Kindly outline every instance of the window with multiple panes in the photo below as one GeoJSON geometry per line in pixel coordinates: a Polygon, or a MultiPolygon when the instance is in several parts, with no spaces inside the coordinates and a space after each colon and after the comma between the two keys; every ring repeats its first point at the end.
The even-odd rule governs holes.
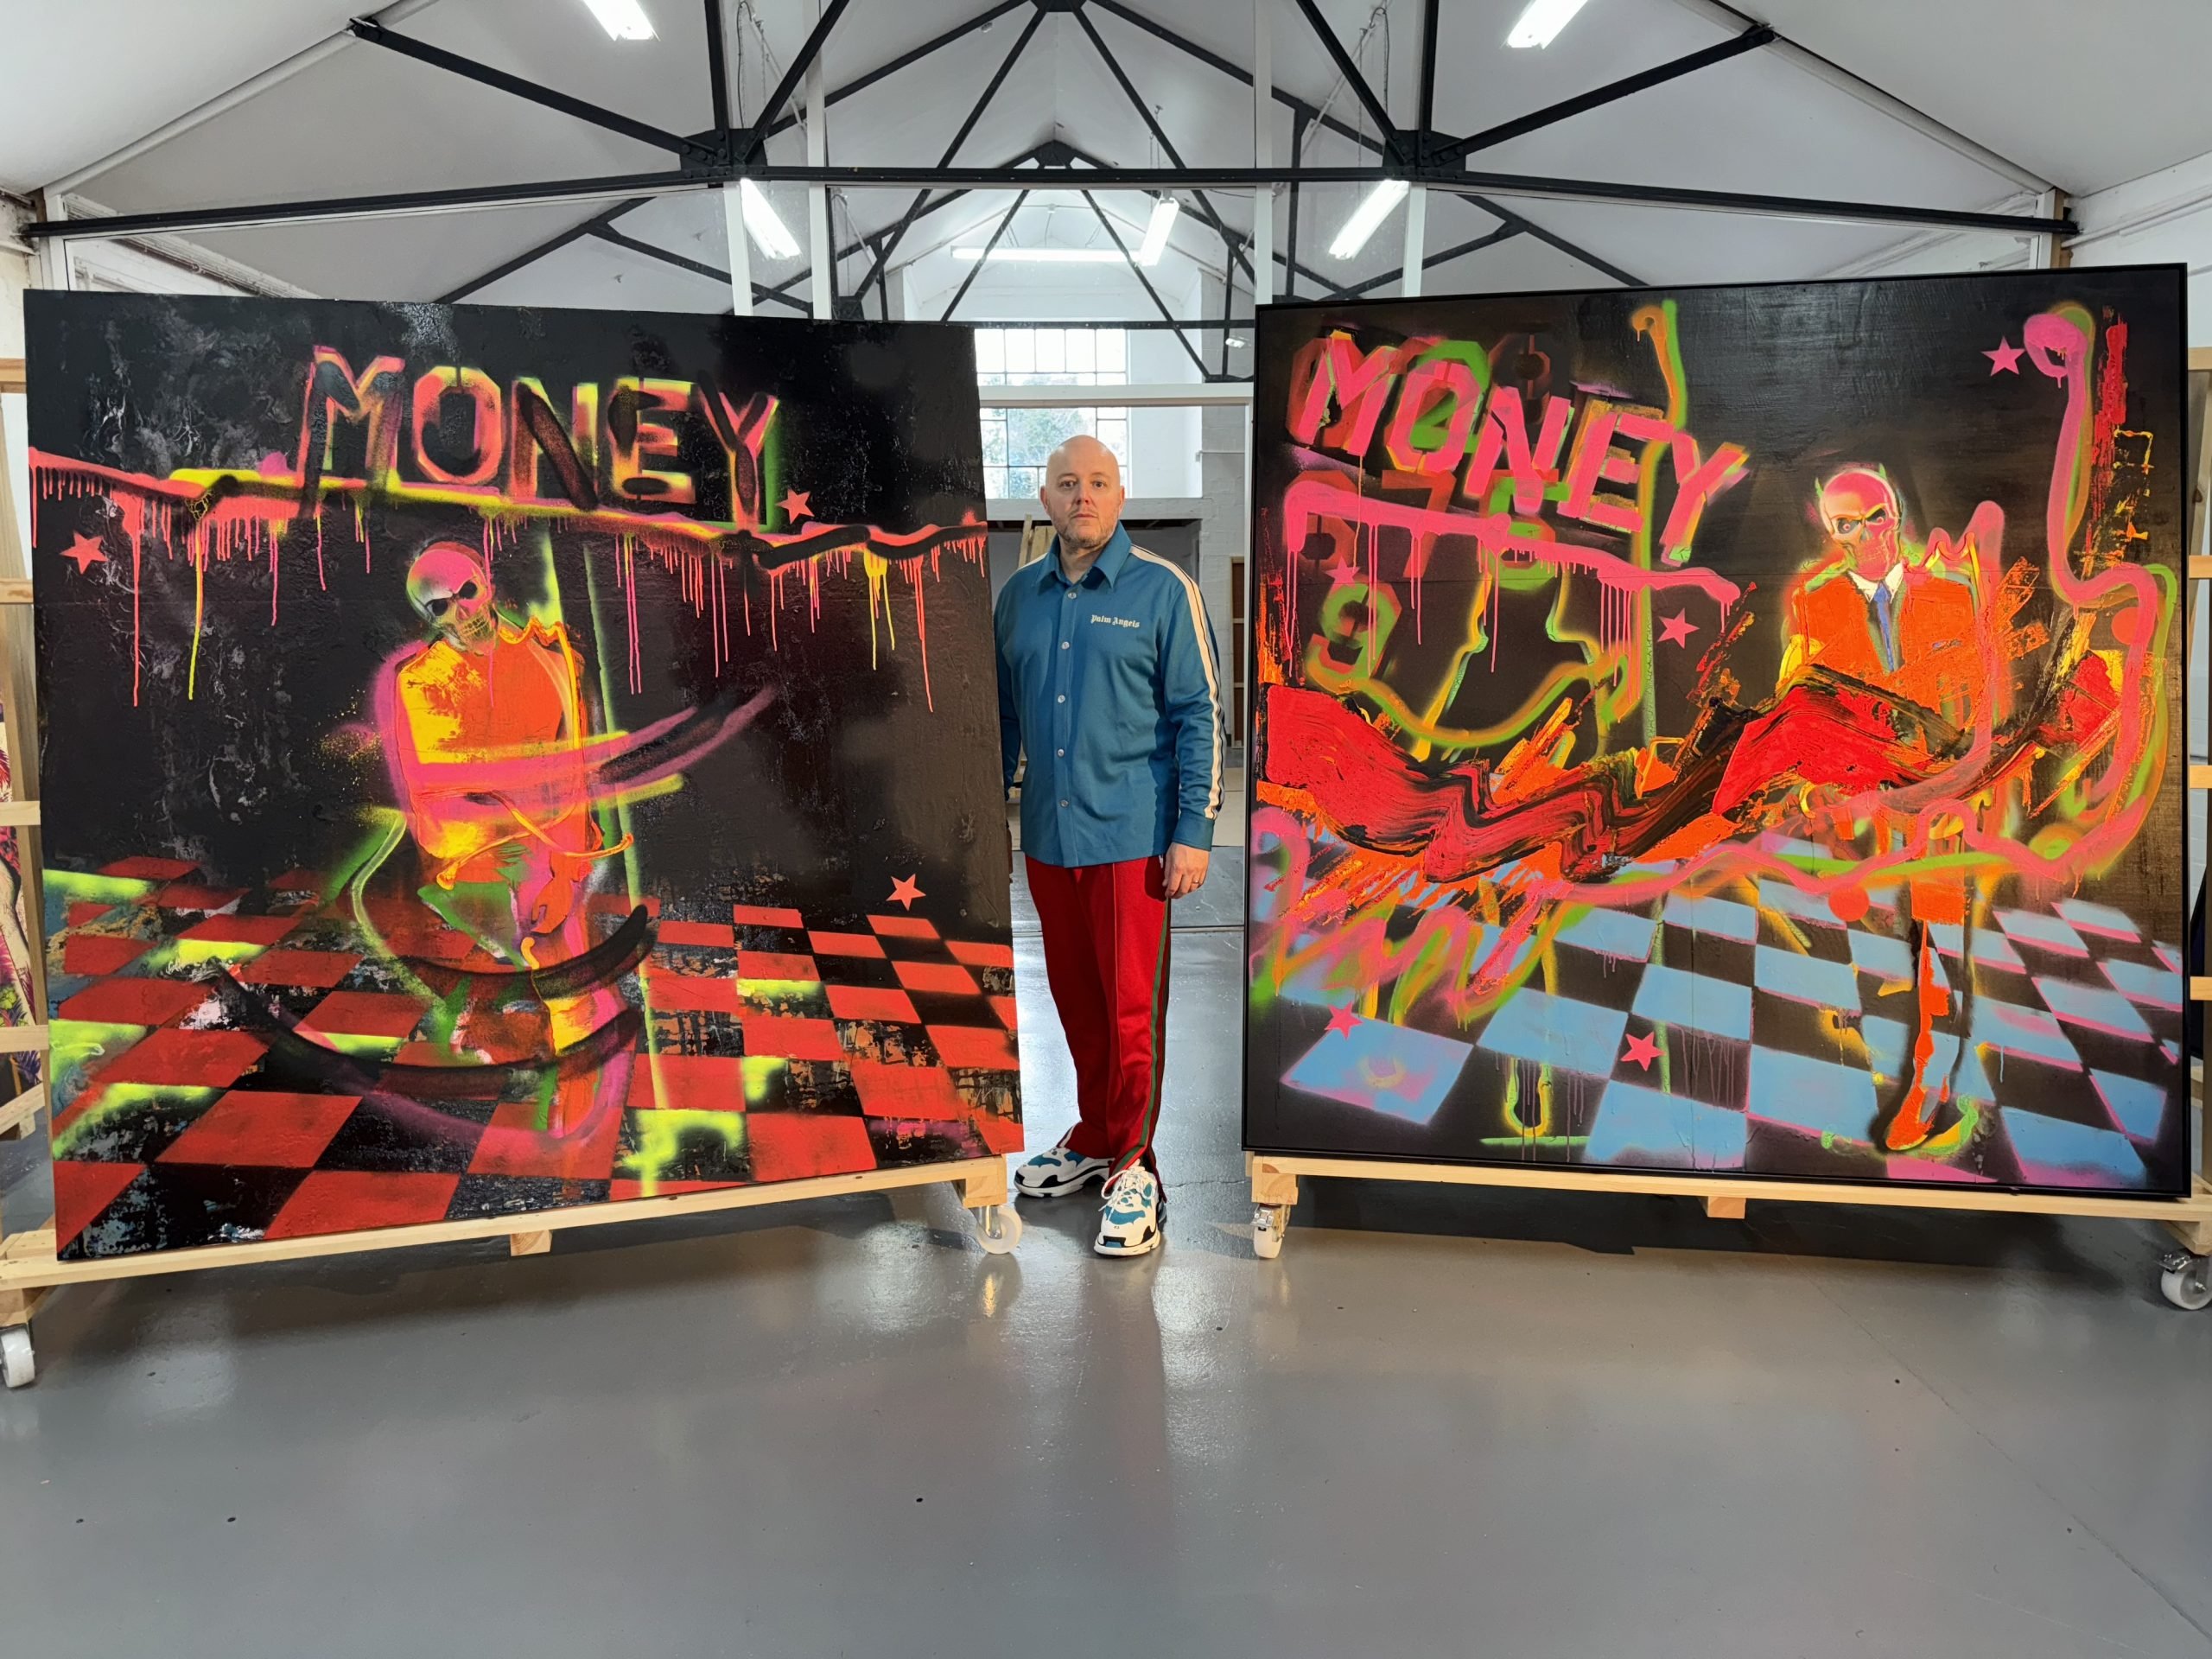
{"type": "MultiPolygon", "coordinates": [[[[1067,437],[1080,433],[1096,436],[1113,452],[1121,464],[1124,489],[1137,492],[1130,463],[1128,410],[1103,406],[1041,409],[985,409],[981,417],[987,494],[995,499],[1033,496],[1043,483],[1043,469],[1052,450],[1067,437]]],[[[1121,385],[1128,384],[1128,342],[1125,330],[1079,327],[1041,327],[975,330],[979,384],[985,386],[1039,385],[1121,385]]]]}

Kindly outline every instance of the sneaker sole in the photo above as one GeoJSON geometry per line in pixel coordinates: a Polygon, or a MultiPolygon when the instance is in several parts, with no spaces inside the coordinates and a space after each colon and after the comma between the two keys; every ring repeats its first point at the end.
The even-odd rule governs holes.
{"type": "Polygon", "coordinates": [[[1131,1245],[1108,1244],[1103,1242],[1094,1242],[1094,1253],[1108,1257],[1135,1257],[1148,1254],[1158,1249],[1162,1242],[1163,1234],[1156,1229],[1147,1240],[1137,1244],[1131,1245]]]}
{"type": "Polygon", "coordinates": [[[1020,1197],[1052,1199],[1072,1196],[1102,1179],[1104,1173],[1101,1170],[1090,1173],[1077,1179],[1046,1185],[1031,1185],[1016,1179],[1013,1184],[1014,1191],[1020,1197]]]}

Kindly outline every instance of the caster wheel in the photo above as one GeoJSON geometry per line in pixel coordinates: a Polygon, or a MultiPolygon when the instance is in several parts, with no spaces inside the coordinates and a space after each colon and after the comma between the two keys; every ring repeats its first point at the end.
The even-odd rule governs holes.
{"type": "Polygon", "coordinates": [[[1253,1227],[1253,1243],[1255,1254],[1260,1259],[1271,1260],[1279,1257],[1282,1249],[1288,1221],[1288,1207],[1261,1205],[1255,1208],[1253,1227]]]}
{"type": "Polygon", "coordinates": [[[36,1370],[30,1333],[27,1327],[16,1326],[0,1331],[0,1379],[9,1389],[27,1387],[35,1380],[36,1370]]]}
{"type": "Polygon", "coordinates": [[[2162,1259],[2161,1292],[2170,1303],[2188,1312],[2202,1311],[2212,1306],[2212,1257],[2194,1255],[2177,1250],[2162,1259]]]}
{"type": "Polygon", "coordinates": [[[1016,1209],[1012,1205],[988,1205],[980,1206],[975,1211],[976,1236],[985,1253],[996,1255],[1011,1255],[1015,1249],[1023,1233],[1023,1224],[1016,1209]]]}

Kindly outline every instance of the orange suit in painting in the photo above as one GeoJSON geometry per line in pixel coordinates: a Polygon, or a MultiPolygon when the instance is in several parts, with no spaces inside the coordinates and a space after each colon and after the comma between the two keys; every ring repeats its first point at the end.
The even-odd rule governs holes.
{"type": "MultiPolygon", "coordinates": [[[[590,944],[581,901],[593,863],[621,849],[605,847],[591,804],[586,751],[590,738],[580,658],[564,627],[533,620],[514,624],[493,608],[490,577],[472,549],[438,543],[417,559],[409,576],[409,601],[437,633],[393,667],[396,762],[410,829],[429,869],[419,896],[448,922],[474,937],[493,956],[531,970],[581,957],[590,944]]],[[[548,1044],[556,1053],[587,1036],[620,1010],[619,998],[604,988],[580,995],[545,996],[548,1044]]]]}
{"type": "MultiPolygon", "coordinates": [[[[1906,563],[1900,541],[1903,511],[1893,485],[1878,470],[1853,467],[1822,485],[1818,508],[1829,539],[1826,556],[1793,582],[1785,599],[1785,646],[1778,680],[1783,686],[1815,667],[1918,705],[1962,728],[1973,723],[1987,687],[1987,613],[1964,574],[1906,563]]],[[[1937,1111],[1948,1096],[1948,1083],[1930,1091],[1925,1073],[1933,1052],[1933,1021],[1951,1010],[1953,993],[1941,982],[1930,926],[1967,922],[1969,900],[1963,878],[1939,872],[1910,880],[1908,918],[1914,959],[1916,1017],[1908,1065],[1911,1076],[1894,1111],[1885,1110],[1874,1132],[1882,1148],[1898,1154],[1923,1145],[1936,1132],[1937,1111]]],[[[1960,973],[1971,971],[1961,953],[1960,973]]],[[[1878,817],[1876,834],[1889,832],[1878,817]]]]}

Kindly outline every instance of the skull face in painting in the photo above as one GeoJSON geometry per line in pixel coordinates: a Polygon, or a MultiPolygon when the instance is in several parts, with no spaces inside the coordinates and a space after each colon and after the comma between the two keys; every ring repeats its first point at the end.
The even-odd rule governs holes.
{"type": "Polygon", "coordinates": [[[458,543],[442,542],[430,545],[414,561],[406,581],[410,602],[455,649],[478,652],[488,647],[498,636],[491,581],[477,552],[458,543]]]}
{"type": "Polygon", "coordinates": [[[1894,486],[1878,468],[1854,467],[1836,474],[1820,487],[1819,512],[1832,547],[1866,580],[1880,582],[1899,560],[1903,509],[1894,486]]]}

